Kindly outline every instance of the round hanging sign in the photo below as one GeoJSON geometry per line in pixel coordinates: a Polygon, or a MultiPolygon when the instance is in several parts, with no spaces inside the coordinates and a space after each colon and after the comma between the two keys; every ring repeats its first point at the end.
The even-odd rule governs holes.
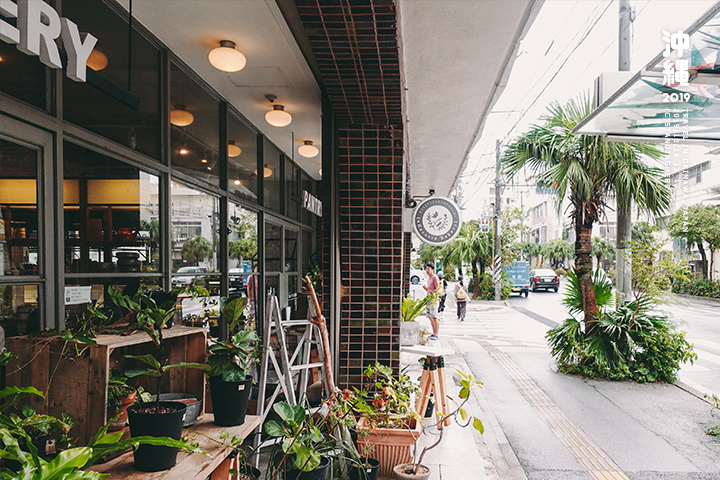
{"type": "Polygon", "coordinates": [[[416,208],[413,214],[413,224],[414,230],[423,243],[435,246],[445,245],[454,239],[459,233],[461,226],[461,217],[459,208],[454,202],[444,197],[429,197],[420,203],[416,208]]]}

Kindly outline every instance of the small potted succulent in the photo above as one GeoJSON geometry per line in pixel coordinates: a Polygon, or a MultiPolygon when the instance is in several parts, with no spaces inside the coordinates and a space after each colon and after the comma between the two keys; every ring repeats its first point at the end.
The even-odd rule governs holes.
{"type": "MultiPolygon", "coordinates": [[[[227,340],[215,340],[208,348],[207,364],[209,368],[208,373],[215,424],[221,426],[235,426],[244,423],[251,388],[253,380],[248,373],[253,364],[257,362],[259,357],[259,337],[252,331],[242,329],[234,334],[227,340]]],[[[233,332],[241,321],[245,320],[243,313],[248,298],[239,297],[225,304],[223,312],[228,323],[229,331],[233,332]]]]}

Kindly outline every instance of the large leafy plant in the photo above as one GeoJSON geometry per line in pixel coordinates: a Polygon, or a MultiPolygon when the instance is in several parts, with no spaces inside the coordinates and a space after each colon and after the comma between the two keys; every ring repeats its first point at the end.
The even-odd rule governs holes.
{"type": "Polygon", "coordinates": [[[168,370],[180,368],[193,368],[205,370],[210,369],[209,365],[191,362],[181,362],[170,364],[166,356],[163,332],[175,314],[175,300],[169,300],[160,304],[153,298],[152,294],[143,288],[139,289],[135,295],[131,297],[120,293],[117,289],[111,288],[110,295],[117,305],[126,309],[135,317],[136,327],[148,335],[157,349],[158,354],[126,355],[125,357],[139,361],[144,366],[124,371],[125,377],[132,378],[142,375],[148,375],[157,378],[156,403],[159,408],[161,384],[162,377],[168,370]]]}
{"type": "Polygon", "coordinates": [[[420,299],[415,299],[409,295],[403,298],[401,309],[401,318],[403,322],[409,322],[413,321],[422,313],[426,306],[432,302],[434,302],[437,297],[436,293],[433,292],[420,299]]]}
{"type": "Polygon", "coordinates": [[[403,369],[396,377],[391,368],[378,362],[367,367],[364,373],[363,390],[355,389],[355,411],[366,418],[369,424],[382,428],[404,428],[413,420],[419,418],[410,403],[412,396],[419,394],[419,389],[403,369]]]}
{"type": "MultiPolygon", "coordinates": [[[[232,335],[230,339],[214,341],[208,348],[208,355],[207,363],[209,367],[208,376],[213,377],[219,377],[222,381],[233,382],[244,381],[253,363],[257,362],[259,355],[259,346],[260,338],[251,330],[243,329],[232,335]]],[[[226,303],[223,309],[223,313],[227,322],[230,332],[234,332],[237,327],[246,320],[243,312],[247,304],[247,298],[239,297],[226,303]]]]}

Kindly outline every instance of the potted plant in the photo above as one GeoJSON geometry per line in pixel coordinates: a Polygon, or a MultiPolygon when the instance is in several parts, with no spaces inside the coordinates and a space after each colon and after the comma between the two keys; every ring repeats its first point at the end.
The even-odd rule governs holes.
{"type": "Polygon", "coordinates": [[[325,419],[321,414],[311,414],[302,406],[278,402],[272,408],[273,416],[265,422],[264,431],[269,438],[278,440],[271,450],[268,466],[268,472],[273,472],[269,478],[274,478],[282,470],[284,479],[303,480],[326,480],[331,467],[331,456],[338,456],[341,443],[327,431],[325,419]]]}
{"type": "Polygon", "coordinates": [[[377,459],[380,463],[379,476],[388,477],[392,475],[392,468],[397,464],[412,460],[411,448],[421,432],[419,415],[414,411],[410,399],[420,391],[403,369],[396,378],[391,368],[379,363],[367,367],[364,374],[363,390],[356,390],[356,396],[363,400],[355,404],[355,412],[361,416],[357,426],[358,436],[358,448],[361,455],[377,459]],[[370,382],[365,389],[365,378],[370,382]]]}
{"type": "MultiPolygon", "coordinates": [[[[207,363],[209,367],[208,373],[215,424],[222,426],[235,426],[244,423],[250,392],[254,380],[247,375],[251,365],[256,362],[258,358],[259,338],[254,332],[242,329],[236,333],[228,340],[215,340],[208,348],[208,354],[207,363]]],[[[227,303],[223,310],[230,332],[234,331],[238,324],[245,319],[243,312],[247,302],[247,298],[239,297],[227,303]]]]}
{"type": "Polygon", "coordinates": [[[107,418],[114,420],[109,427],[109,432],[122,430],[127,422],[127,408],[134,402],[137,397],[137,390],[126,383],[127,379],[118,372],[112,369],[110,378],[108,382],[107,407],[107,418]]]}
{"type": "Polygon", "coordinates": [[[451,418],[461,427],[466,427],[471,425],[482,434],[484,431],[484,427],[480,419],[468,415],[464,408],[471,395],[472,387],[482,388],[482,382],[457,369],[456,373],[460,383],[459,402],[451,399],[455,404],[455,408],[450,412],[442,416],[434,423],[428,426],[422,425],[422,435],[436,435],[437,439],[429,445],[424,446],[418,455],[419,449],[417,443],[419,437],[416,437],[414,447],[414,455],[411,461],[399,463],[393,467],[396,480],[426,480],[430,475],[430,469],[421,463],[427,451],[439,445],[442,440],[444,430],[443,426],[446,419],[451,418]]]}
{"type": "MultiPolygon", "coordinates": [[[[183,425],[183,418],[187,408],[185,404],[177,402],[160,402],[161,381],[165,372],[172,369],[185,368],[209,369],[209,365],[184,361],[169,365],[163,337],[163,330],[172,319],[175,313],[175,300],[171,299],[159,306],[150,293],[143,288],[139,289],[133,297],[120,294],[118,290],[111,288],[109,293],[117,305],[126,309],[133,313],[135,318],[134,326],[148,335],[157,349],[157,355],[149,354],[124,356],[144,364],[143,367],[124,371],[126,377],[132,378],[142,375],[148,375],[157,378],[156,398],[155,402],[139,403],[128,408],[131,437],[147,436],[156,437],[167,437],[180,441],[183,425]]],[[[148,472],[166,470],[175,465],[178,448],[161,445],[142,444],[134,451],[135,469],[148,472]]]]}
{"type": "Polygon", "coordinates": [[[411,346],[419,343],[419,334],[420,324],[415,320],[423,311],[428,304],[435,300],[437,294],[431,293],[420,299],[415,299],[409,295],[403,298],[401,309],[400,340],[401,346],[411,346]]]}

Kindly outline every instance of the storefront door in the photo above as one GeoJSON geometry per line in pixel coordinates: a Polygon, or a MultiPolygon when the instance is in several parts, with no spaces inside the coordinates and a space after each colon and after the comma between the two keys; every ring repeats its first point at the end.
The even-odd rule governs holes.
{"type": "Polygon", "coordinates": [[[289,315],[289,318],[294,318],[297,305],[297,297],[300,286],[298,269],[300,264],[298,257],[299,251],[299,229],[276,220],[266,219],[264,228],[265,288],[267,293],[273,291],[278,296],[279,304],[284,316],[289,315]]]}
{"type": "Polygon", "coordinates": [[[52,281],[56,276],[56,268],[54,264],[55,220],[50,202],[53,190],[53,146],[51,134],[0,115],[0,323],[7,337],[35,332],[45,327],[56,328],[62,325],[62,319],[58,319],[56,283],[52,281]]]}

